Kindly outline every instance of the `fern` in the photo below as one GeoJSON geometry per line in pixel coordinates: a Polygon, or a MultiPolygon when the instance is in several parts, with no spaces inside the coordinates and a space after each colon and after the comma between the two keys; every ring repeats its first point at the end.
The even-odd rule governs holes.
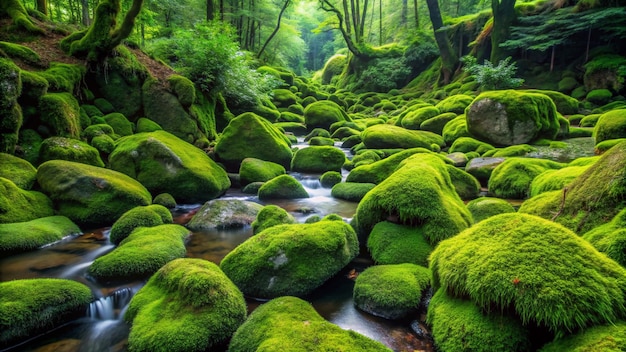
{"type": "Polygon", "coordinates": [[[482,90],[498,90],[516,88],[522,85],[524,81],[523,79],[514,77],[517,69],[515,63],[510,63],[512,57],[508,57],[505,59],[500,61],[496,67],[489,60],[485,60],[483,65],[478,64],[476,58],[470,56],[466,56],[461,60],[465,63],[464,70],[474,76],[476,80],[479,84],[482,90]]]}

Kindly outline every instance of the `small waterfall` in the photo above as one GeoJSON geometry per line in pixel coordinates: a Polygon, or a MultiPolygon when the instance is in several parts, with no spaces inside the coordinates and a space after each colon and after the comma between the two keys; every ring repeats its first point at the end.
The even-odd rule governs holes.
{"type": "Polygon", "coordinates": [[[134,290],[130,288],[123,288],[117,290],[111,294],[101,298],[91,303],[86,314],[89,318],[97,320],[117,320],[122,318],[125,309],[134,294],[134,290]]]}

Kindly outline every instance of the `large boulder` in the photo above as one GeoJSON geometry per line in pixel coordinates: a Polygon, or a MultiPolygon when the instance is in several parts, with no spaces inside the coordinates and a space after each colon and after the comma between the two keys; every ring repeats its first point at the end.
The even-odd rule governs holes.
{"type": "Polygon", "coordinates": [[[261,186],[258,191],[258,196],[260,200],[275,199],[289,199],[308,198],[309,195],[300,182],[290,175],[282,175],[272,179],[261,186]]]}
{"type": "Polygon", "coordinates": [[[284,209],[278,206],[274,205],[267,205],[262,208],[258,213],[255,219],[251,224],[254,234],[260,233],[264,230],[273,226],[287,224],[293,224],[297,223],[294,217],[290,214],[284,209]]]}
{"type": "Polygon", "coordinates": [[[245,320],[247,311],[243,295],[215,264],[201,259],[184,258],[174,260],[162,267],[132,299],[123,318],[132,325],[128,340],[129,349],[133,351],[152,351],[165,349],[169,351],[206,351],[223,349],[226,344],[235,331],[245,320]]]}
{"type": "Polygon", "coordinates": [[[299,149],[294,155],[291,164],[292,171],[310,173],[323,173],[327,171],[335,171],[339,172],[346,160],[344,152],[339,149],[332,146],[310,146],[310,147],[299,149]]]}
{"type": "Polygon", "coordinates": [[[0,224],[0,255],[15,253],[34,250],[44,245],[49,244],[62,239],[67,236],[78,234],[81,232],[80,228],[69,219],[63,216],[50,216],[29,221],[16,223],[0,224]]]}
{"type": "Polygon", "coordinates": [[[169,193],[179,202],[197,202],[215,198],[224,193],[230,186],[230,181],[225,171],[206,155],[203,151],[165,131],[157,131],[148,133],[141,133],[122,138],[118,141],[115,149],[108,159],[112,169],[123,173],[137,180],[154,194],[169,193]]]}
{"type": "Polygon", "coordinates": [[[326,100],[325,100],[312,103],[306,106],[304,113],[305,123],[308,130],[312,130],[316,128],[322,128],[328,130],[333,123],[344,121],[351,121],[351,118],[347,114],[337,103],[326,100]]]}
{"type": "Polygon", "coordinates": [[[199,231],[211,229],[218,229],[239,228],[251,225],[263,207],[263,206],[257,203],[253,202],[235,199],[216,199],[205,203],[196,213],[186,225],[186,227],[193,231],[199,231]]]}
{"type": "Polygon", "coordinates": [[[109,239],[113,244],[117,245],[130,235],[137,227],[151,227],[160,225],[173,223],[173,218],[171,213],[168,209],[161,205],[155,204],[145,206],[139,206],[131,209],[123,214],[112,226],[110,232],[109,239]]]}
{"type": "Polygon", "coordinates": [[[324,220],[311,224],[293,224],[272,226],[245,241],[228,254],[219,265],[229,278],[248,296],[260,298],[272,298],[287,295],[301,296],[308,294],[346,266],[359,253],[359,246],[355,232],[349,225],[340,220],[324,220]]]}
{"type": "Polygon", "coordinates": [[[595,143],[597,144],[604,141],[613,139],[626,138],[626,109],[616,109],[602,114],[595,125],[593,135],[595,139],[595,143]]]}
{"type": "Polygon", "coordinates": [[[233,119],[224,130],[215,148],[215,152],[220,161],[226,165],[227,169],[235,172],[238,170],[243,159],[250,157],[273,162],[289,168],[292,157],[292,153],[289,140],[281,131],[266,120],[253,113],[245,113],[233,119]]]}
{"type": "Polygon", "coordinates": [[[345,182],[364,183],[372,183],[377,184],[383,181],[393,173],[401,162],[412,155],[419,153],[430,153],[430,150],[425,148],[411,148],[391,155],[383,159],[374,161],[374,162],[362,165],[355,168],[349,173],[345,182]]]}
{"type": "Polygon", "coordinates": [[[428,258],[434,247],[426,240],[421,227],[403,225],[387,221],[383,221],[376,224],[373,228],[367,240],[367,247],[374,261],[378,264],[395,264],[410,263],[423,266],[428,266],[428,258]]]}
{"type": "Polygon", "coordinates": [[[72,94],[68,93],[49,93],[42,96],[39,102],[40,118],[41,124],[47,127],[52,135],[65,137],[79,139],[82,131],[80,119],[80,110],[78,102],[72,94]]]}
{"type": "Polygon", "coordinates": [[[42,191],[51,198],[58,213],[65,216],[80,225],[93,226],[110,225],[124,213],[137,206],[150,204],[152,198],[148,190],[138,182],[126,175],[116,171],[75,162],[58,160],[51,160],[40,165],[37,171],[37,179],[42,191]]]}
{"type": "Polygon", "coordinates": [[[426,131],[420,131],[410,130],[397,126],[385,124],[380,124],[369,127],[362,132],[361,137],[366,148],[371,149],[401,148],[404,149],[421,147],[430,150],[434,150],[438,147],[444,147],[445,143],[442,137],[434,133],[426,131]]]}
{"type": "Polygon", "coordinates": [[[92,146],[80,140],[62,137],[51,137],[46,139],[42,142],[39,154],[39,162],[43,163],[43,162],[51,160],[65,160],[101,167],[105,167],[105,165],[101,158],[98,150],[92,146]]]}
{"type": "Polygon", "coordinates": [[[240,182],[242,188],[251,183],[256,182],[265,182],[270,180],[273,178],[286,173],[285,169],[282,165],[275,163],[254,158],[244,158],[239,168],[240,182]]]}
{"type": "Polygon", "coordinates": [[[0,176],[13,182],[18,187],[25,190],[30,190],[36,180],[36,168],[28,161],[10,154],[4,153],[0,153],[0,176]]]}
{"type": "Polygon", "coordinates": [[[52,216],[54,212],[51,200],[45,194],[35,191],[30,191],[24,190],[18,187],[10,180],[0,177],[0,223],[12,223],[28,221],[43,217],[52,216]]]}
{"type": "Polygon", "coordinates": [[[345,330],[327,321],[319,315],[310,303],[295,297],[286,296],[271,300],[255,309],[247,320],[235,333],[230,343],[228,350],[232,352],[277,351],[292,351],[296,350],[307,351],[379,352],[387,352],[392,351],[380,343],[351,330],[345,330]]]}
{"type": "Polygon", "coordinates": [[[548,96],[542,94],[521,92],[513,90],[483,92],[479,95],[466,110],[467,127],[469,132],[478,139],[493,144],[505,146],[528,143],[540,138],[555,139],[560,128],[554,103],[548,96]]]}

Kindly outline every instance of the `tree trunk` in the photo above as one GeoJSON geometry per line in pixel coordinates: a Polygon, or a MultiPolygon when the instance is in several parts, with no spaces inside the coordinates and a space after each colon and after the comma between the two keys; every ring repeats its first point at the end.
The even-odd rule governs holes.
{"type": "Polygon", "coordinates": [[[506,51],[498,46],[508,38],[510,27],[516,18],[515,8],[514,8],[516,0],[491,0],[491,4],[493,17],[493,28],[491,34],[491,40],[492,48],[490,61],[495,65],[506,56],[506,51]]]}
{"type": "Polygon", "coordinates": [[[22,3],[17,0],[0,0],[0,17],[8,17],[12,19],[14,24],[18,27],[22,28],[32,33],[43,34],[43,30],[35,25],[31,20],[25,8],[22,3]]]}
{"type": "Polygon", "coordinates": [[[82,19],[81,21],[84,26],[88,26],[90,25],[89,8],[89,4],[88,0],[81,0],[82,14],[82,19]]]}
{"type": "Polygon", "coordinates": [[[382,0],[380,0],[379,3],[379,46],[382,46],[383,40],[383,30],[382,23],[383,15],[382,4],[382,0]]]}
{"type": "Polygon", "coordinates": [[[457,64],[458,59],[454,53],[446,33],[440,29],[443,27],[443,23],[439,7],[437,0],[426,0],[433,28],[435,38],[442,60],[442,66],[441,71],[443,78],[443,83],[445,84],[449,83],[451,77],[454,69],[457,64]]]}
{"type": "Polygon", "coordinates": [[[407,22],[408,8],[408,0],[402,0],[401,19],[401,25],[404,26],[405,26],[407,22]]]}
{"type": "Polygon", "coordinates": [[[36,10],[42,13],[47,16],[48,15],[47,4],[47,0],[36,0],[36,10]]]}
{"type": "Polygon", "coordinates": [[[418,8],[418,4],[417,0],[413,0],[414,10],[414,16],[416,29],[419,30],[420,28],[419,12],[418,8]]]}
{"type": "Polygon", "coordinates": [[[280,29],[281,21],[283,15],[285,11],[289,5],[291,1],[292,0],[285,0],[278,17],[277,24],[274,30],[270,35],[260,50],[257,55],[258,58],[260,58],[269,43],[280,29]]]}
{"type": "MultiPolygon", "coordinates": [[[[344,14],[349,18],[350,18],[349,11],[348,7],[347,0],[343,0],[342,2],[344,10],[344,14]]],[[[346,27],[346,31],[348,34],[349,36],[351,33],[351,29],[350,20],[349,20],[345,22],[346,27]]]]}
{"type": "Polygon", "coordinates": [[[207,21],[211,21],[214,19],[215,15],[215,7],[214,0],[206,0],[206,8],[207,6],[206,13],[206,17],[207,21]]]}
{"type": "Polygon", "coordinates": [[[363,11],[361,16],[359,32],[360,32],[360,38],[362,42],[365,40],[364,37],[364,30],[366,19],[367,12],[368,0],[364,0],[363,11]]]}
{"type": "MultiPolygon", "coordinates": [[[[349,51],[357,57],[364,57],[364,54],[354,42],[349,33],[344,26],[348,27],[348,21],[345,21],[345,19],[341,12],[331,3],[331,0],[320,0],[321,7],[324,11],[331,12],[335,14],[339,22],[338,27],[347,46],[349,51]]],[[[346,6],[346,0],[342,1],[346,6]]]]}

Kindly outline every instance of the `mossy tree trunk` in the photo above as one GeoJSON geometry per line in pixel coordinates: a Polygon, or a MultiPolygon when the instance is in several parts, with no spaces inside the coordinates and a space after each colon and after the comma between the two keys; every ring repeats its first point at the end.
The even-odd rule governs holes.
{"type": "Polygon", "coordinates": [[[97,7],[94,21],[87,31],[81,36],[72,35],[65,39],[70,41],[69,46],[69,51],[71,55],[81,57],[85,56],[90,61],[98,61],[110,54],[111,51],[129,36],[134,26],[135,20],[139,13],[143,4],[143,0],[133,0],[131,7],[125,16],[121,25],[117,27],[116,18],[120,11],[120,0],[102,0],[97,7]]]}
{"type": "Polygon", "coordinates": [[[516,0],[492,0],[491,3],[493,18],[493,28],[491,34],[491,54],[490,61],[495,65],[506,56],[506,50],[498,46],[508,38],[510,27],[516,18],[515,6],[516,0]]]}
{"type": "Polygon", "coordinates": [[[268,38],[267,39],[257,55],[258,58],[260,58],[267,46],[280,29],[282,17],[285,11],[290,4],[292,0],[285,0],[278,17],[277,23],[275,28],[268,38]]]}
{"type": "Polygon", "coordinates": [[[7,17],[12,19],[16,27],[21,28],[33,33],[43,34],[43,30],[34,24],[30,18],[26,10],[21,1],[17,0],[2,0],[0,3],[0,18],[7,17]]]}
{"type": "Polygon", "coordinates": [[[426,0],[433,28],[435,38],[442,60],[441,74],[443,76],[441,80],[445,84],[449,83],[456,66],[458,63],[458,58],[455,54],[445,31],[442,31],[443,23],[440,10],[439,5],[437,0],[426,0]]]}

